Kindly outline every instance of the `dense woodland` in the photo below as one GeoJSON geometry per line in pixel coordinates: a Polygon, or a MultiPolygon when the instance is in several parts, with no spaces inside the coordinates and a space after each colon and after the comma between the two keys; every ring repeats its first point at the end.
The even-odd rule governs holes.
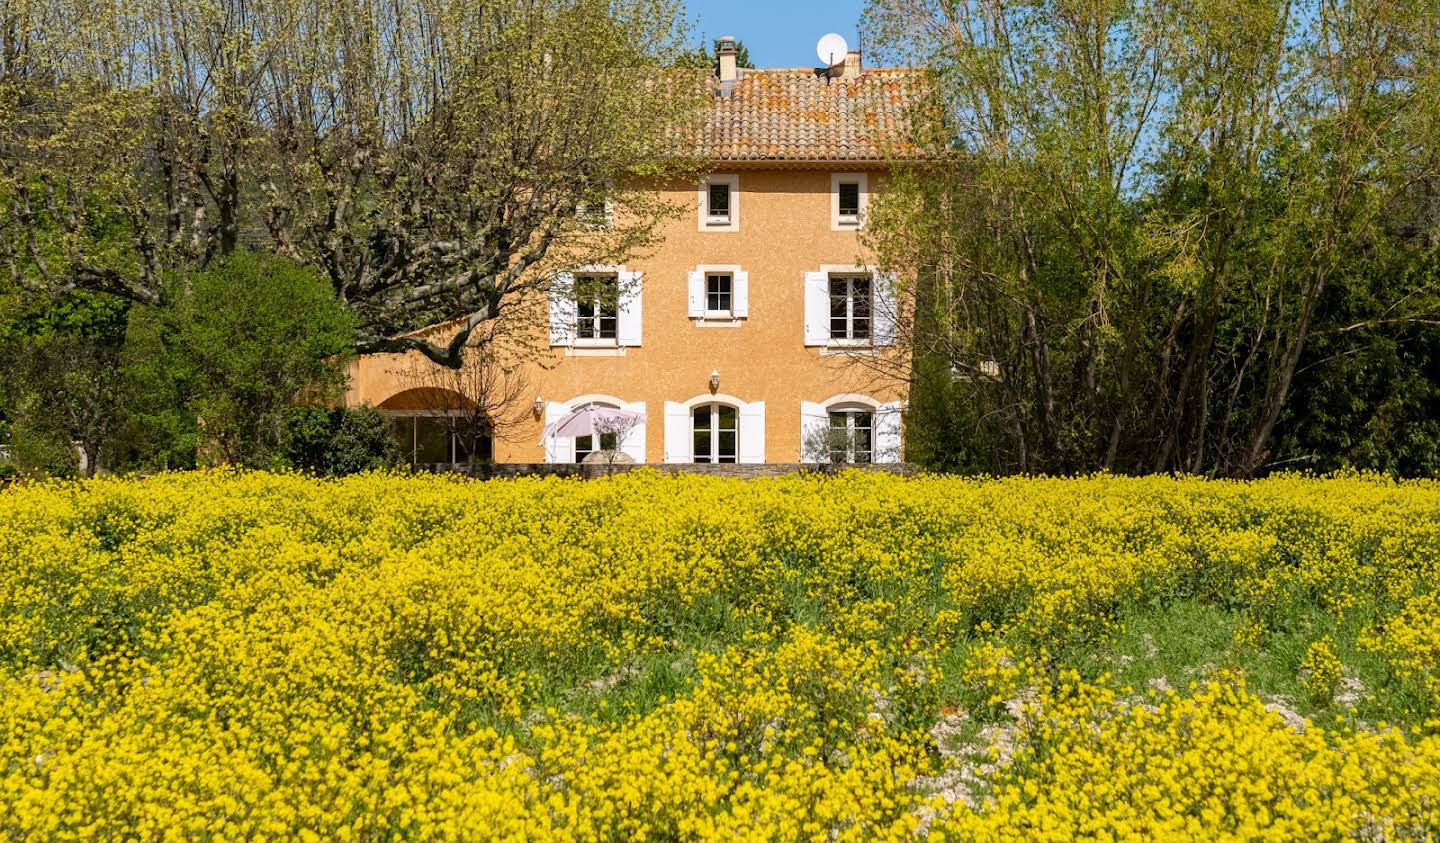
{"type": "MultiPolygon", "coordinates": [[[[368,465],[379,422],[296,414],[294,398],[324,399],[340,387],[333,364],[348,354],[411,349],[458,373],[477,347],[505,340],[516,305],[546,294],[550,268],[643,253],[672,209],[643,188],[654,179],[694,175],[684,129],[701,107],[711,55],[686,32],[684,9],[672,0],[424,0],[420,3],[160,0],[97,7],[72,0],[11,0],[0,13],[0,445],[28,469],[71,472],[78,441],[92,466],[170,468],[208,457],[247,464],[368,465]],[[576,210],[610,202],[621,225],[600,228],[576,210]],[[307,458],[332,433],[343,453],[307,458]],[[407,332],[454,319],[442,338],[407,332]]],[[[928,67],[931,96],[913,118],[925,157],[897,160],[889,194],[872,205],[866,245],[908,282],[901,331],[913,351],[903,367],[875,373],[911,384],[906,457],[932,469],[998,472],[1174,471],[1244,477],[1282,469],[1372,468],[1411,476],[1440,474],[1440,2],[1316,0],[941,2],[937,0],[872,0],[865,17],[867,61],[928,67]]]]}
{"type": "Polygon", "coordinates": [[[926,115],[932,146],[950,156],[908,168],[872,223],[875,245],[893,266],[919,268],[910,295],[917,317],[907,323],[916,354],[910,426],[912,458],[941,467],[1002,472],[1171,471],[1246,476],[1273,470],[1361,467],[1428,476],[1440,471],[1440,53],[1440,5],[1389,0],[955,3],[926,0],[875,0],[867,11],[872,40],[889,59],[932,68],[935,96],[926,115]]]}

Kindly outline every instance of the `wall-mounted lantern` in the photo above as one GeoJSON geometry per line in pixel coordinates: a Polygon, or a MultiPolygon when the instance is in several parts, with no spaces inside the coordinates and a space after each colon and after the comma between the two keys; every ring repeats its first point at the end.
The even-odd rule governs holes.
{"type": "Polygon", "coordinates": [[[714,392],[718,390],[720,382],[720,375],[718,370],[712,370],[709,380],[709,386],[711,391],[714,392]]]}

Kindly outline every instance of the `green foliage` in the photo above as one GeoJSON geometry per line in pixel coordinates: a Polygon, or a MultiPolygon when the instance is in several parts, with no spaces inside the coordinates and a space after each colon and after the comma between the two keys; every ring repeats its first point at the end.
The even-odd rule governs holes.
{"type": "Polygon", "coordinates": [[[116,431],[126,422],[128,387],[119,363],[129,305],[126,301],[85,291],[52,297],[11,291],[6,311],[0,318],[0,405],[9,417],[6,427],[13,427],[15,459],[30,471],[59,476],[72,476],[78,468],[76,445],[87,454],[87,471],[93,472],[116,431]]]}
{"type": "Polygon", "coordinates": [[[145,393],[146,414],[156,430],[149,445],[154,452],[177,455],[197,445],[201,459],[256,466],[269,465],[283,443],[286,410],[299,396],[325,400],[338,394],[344,382],[345,354],[353,338],[354,318],[341,306],[328,285],[313,272],[281,258],[239,252],[219,262],[207,271],[175,280],[171,305],[143,312],[131,325],[130,368],[145,393]]]}
{"type": "Polygon", "coordinates": [[[975,413],[976,405],[971,399],[971,391],[984,386],[971,381],[957,381],[947,361],[940,356],[922,354],[915,360],[911,396],[905,416],[905,460],[938,471],[972,473],[998,473],[1006,469],[1007,441],[995,432],[975,413]]]}
{"type": "Polygon", "coordinates": [[[933,108],[918,112],[917,139],[938,154],[900,170],[870,211],[866,236],[881,262],[910,277],[913,308],[904,323],[915,364],[910,436],[929,465],[970,465],[970,454],[993,454],[1001,470],[1027,472],[1168,471],[1249,476],[1288,466],[1360,466],[1427,475],[1438,465],[1433,327],[1440,312],[1435,255],[1440,234],[1435,195],[1440,179],[1440,63],[1440,6],[1393,3],[1244,0],[1169,6],[1147,2],[1100,5],[1079,16],[1066,3],[926,5],[904,0],[871,0],[866,19],[880,53],[933,69],[933,108]],[[995,366],[995,377],[972,377],[986,363],[995,366]]]}
{"type": "Polygon", "coordinates": [[[1390,290],[1432,287],[1440,280],[1440,254],[1433,250],[1388,261],[1327,300],[1323,321],[1312,342],[1297,377],[1295,398],[1286,413],[1277,450],[1279,460],[1322,471],[1351,468],[1380,471],[1400,476],[1440,476],[1440,328],[1433,324],[1388,324],[1382,316],[1390,290]]]}
{"type": "Polygon", "coordinates": [[[341,408],[330,409],[313,406],[291,407],[286,415],[283,457],[290,466],[308,470],[323,476],[340,476],[397,466],[399,457],[387,418],[373,407],[341,408]]]}
{"type": "MultiPolygon", "coordinates": [[[[705,70],[713,74],[718,73],[719,67],[718,55],[721,41],[716,37],[709,46],[703,43],[690,52],[682,53],[676,61],[677,66],[705,70]]],[[[736,39],[736,63],[738,68],[755,69],[747,48],[743,41],[736,39]]]]}
{"type": "Polygon", "coordinates": [[[130,303],[123,298],[85,291],[78,291],[58,296],[35,295],[14,291],[8,298],[0,297],[5,310],[0,315],[0,345],[16,342],[42,342],[59,338],[87,340],[117,346],[123,342],[130,303]]]}
{"type": "Polygon", "coordinates": [[[8,446],[15,468],[21,473],[47,477],[74,478],[79,472],[79,457],[74,445],[61,429],[42,423],[18,424],[12,432],[8,446]]]}

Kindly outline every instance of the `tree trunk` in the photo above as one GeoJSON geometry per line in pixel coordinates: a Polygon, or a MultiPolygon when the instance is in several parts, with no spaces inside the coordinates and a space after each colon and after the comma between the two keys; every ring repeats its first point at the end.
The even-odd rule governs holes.
{"type": "Polygon", "coordinates": [[[98,456],[100,449],[99,443],[85,441],[80,445],[85,458],[85,464],[83,468],[83,475],[86,479],[95,477],[98,468],[98,456]]]}
{"type": "Polygon", "coordinates": [[[1253,432],[1244,461],[1239,468],[1242,476],[1251,476],[1262,466],[1268,455],[1268,446],[1276,424],[1284,408],[1297,366],[1308,339],[1308,332],[1315,308],[1328,280],[1324,268],[1316,267],[1309,292],[1301,306],[1301,314],[1280,361],[1279,368],[1271,380],[1271,387],[1266,395],[1260,419],[1253,432]]]}
{"type": "Polygon", "coordinates": [[[1042,446],[1043,450],[1042,460],[1046,462],[1053,460],[1058,449],[1054,417],[1055,412],[1053,382],[1047,344],[1033,306],[1026,306],[1025,312],[1026,326],[1038,391],[1042,446]]]}

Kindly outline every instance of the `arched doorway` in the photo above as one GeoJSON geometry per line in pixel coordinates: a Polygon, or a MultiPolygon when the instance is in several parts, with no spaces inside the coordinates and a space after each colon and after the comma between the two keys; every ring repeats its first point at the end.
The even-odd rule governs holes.
{"type": "Polygon", "coordinates": [[[404,461],[413,466],[471,464],[493,462],[494,440],[490,423],[473,403],[457,392],[433,387],[419,387],[399,392],[382,402],[378,409],[390,419],[391,433],[404,461]]]}

